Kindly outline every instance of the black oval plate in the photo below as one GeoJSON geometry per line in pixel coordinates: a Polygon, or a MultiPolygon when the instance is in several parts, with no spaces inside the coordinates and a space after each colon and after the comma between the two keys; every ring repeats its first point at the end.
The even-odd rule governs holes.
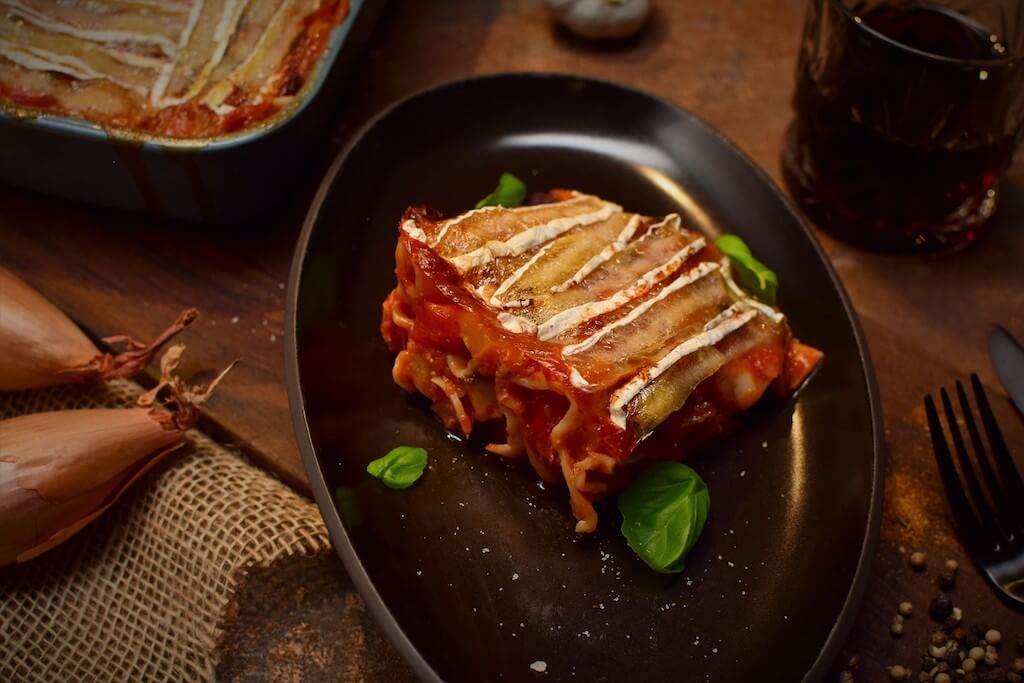
{"type": "Polygon", "coordinates": [[[287,357],[292,414],[305,467],[335,547],[381,627],[422,679],[454,681],[583,680],[588,681],[797,680],[818,678],[838,652],[857,607],[875,548],[882,492],[883,453],[879,402],[866,346],[846,296],[814,236],[767,177],[717,132],[690,114],[659,99],[620,86],[566,75],[508,74],[453,83],[413,96],[378,116],[338,158],[319,189],[297,248],[290,282],[287,357]],[[382,301],[392,285],[398,217],[409,204],[426,203],[454,215],[489,192],[502,171],[512,171],[536,191],[562,186],[600,195],[634,211],[656,215],[678,210],[696,228],[737,233],[780,275],[780,303],[798,337],[826,353],[825,363],[796,401],[755,409],[734,433],[691,460],[711,490],[713,512],[682,576],[656,575],[632,554],[619,533],[614,505],[604,505],[598,534],[578,539],[563,488],[539,486],[531,469],[510,467],[473,445],[448,436],[422,400],[406,395],[391,379],[392,358],[378,332],[382,301]],[[416,487],[391,492],[365,474],[366,463],[398,445],[423,445],[430,453],[430,468],[416,487]]]}

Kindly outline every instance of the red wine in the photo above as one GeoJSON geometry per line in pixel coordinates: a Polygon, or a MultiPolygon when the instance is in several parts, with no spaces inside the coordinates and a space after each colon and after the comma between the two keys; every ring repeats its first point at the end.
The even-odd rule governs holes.
{"type": "Polygon", "coordinates": [[[821,17],[810,17],[808,32],[823,25],[828,29],[810,37],[829,36],[834,45],[812,44],[801,56],[793,105],[797,115],[787,134],[784,171],[791,194],[822,227],[853,243],[896,251],[957,247],[972,241],[995,208],[998,179],[1009,165],[1020,136],[1020,126],[993,102],[1001,89],[1019,83],[1003,64],[1006,50],[998,36],[974,20],[939,6],[906,2],[880,3],[852,19],[826,0],[821,17]]]}
{"type": "Polygon", "coordinates": [[[938,5],[886,3],[869,9],[858,17],[865,25],[905,46],[934,55],[964,60],[981,60],[1000,59],[1005,51],[1000,38],[975,20],[952,10],[938,5]]]}

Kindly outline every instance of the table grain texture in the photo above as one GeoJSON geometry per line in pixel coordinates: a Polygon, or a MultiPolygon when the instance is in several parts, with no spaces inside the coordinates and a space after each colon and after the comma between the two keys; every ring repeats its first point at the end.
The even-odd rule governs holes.
{"type": "MultiPolygon", "coordinates": [[[[291,256],[304,214],[329,159],[376,111],[419,89],[468,75],[520,70],[570,72],[628,83],[686,107],[719,129],[778,182],[783,134],[790,118],[789,99],[806,0],[657,0],[653,19],[639,38],[608,47],[584,42],[553,26],[540,0],[394,0],[378,26],[369,49],[351,78],[334,133],[309,163],[307,182],[279,213],[258,224],[227,229],[168,222],[157,217],[99,209],[0,186],[0,264],[17,271],[95,336],[126,333],[141,339],[156,335],[186,306],[200,307],[203,317],[183,336],[189,347],[183,372],[208,376],[237,357],[243,360],[207,407],[204,427],[301,491],[309,492],[292,433],[284,377],[284,296],[291,256]]],[[[881,538],[866,596],[836,672],[854,655],[858,658],[857,681],[887,681],[884,666],[895,663],[916,667],[933,627],[926,616],[928,600],[936,594],[935,573],[946,556],[958,559],[962,567],[954,596],[968,623],[983,622],[1005,631],[1004,663],[1024,633],[1024,617],[999,603],[967,561],[954,536],[926,434],[921,399],[924,394],[976,370],[989,388],[1008,440],[1018,460],[1024,457],[1024,426],[999,387],[985,352],[987,335],[996,321],[1024,339],[1024,163],[1018,154],[989,233],[970,251],[946,257],[902,258],[867,253],[819,235],[853,301],[867,335],[880,386],[889,454],[881,538]],[[897,604],[905,599],[917,608],[900,640],[887,632],[897,604]],[[920,575],[907,568],[907,555],[914,549],[928,553],[930,570],[920,575]]],[[[224,680],[405,681],[411,673],[378,633],[335,556],[295,560],[250,573],[229,609],[220,648],[219,676],[224,680]]],[[[764,680],[774,680],[767,661],[764,680]]]]}

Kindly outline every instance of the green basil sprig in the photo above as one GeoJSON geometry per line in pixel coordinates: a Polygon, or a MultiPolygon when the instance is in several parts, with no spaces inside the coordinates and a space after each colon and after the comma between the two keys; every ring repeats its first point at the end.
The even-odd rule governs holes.
{"type": "Polygon", "coordinates": [[[716,239],[715,244],[729,259],[736,277],[740,286],[762,302],[771,305],[775,304],[778,287],[778,278],[775,272],[754,257],[749,248],[739,236],[728,234],[716,239]]]}
{"type": "Polygon", "coordinates": [[[501,175],[495,190],[478,202],[474,208],[478,209],[487,206],[499,206],[510,208],[520,206],[526,197],[527,189],[524,183],[515,176],[506,172],[501,175]]]}
{"type": "Polygon", "coordinates": [[[391,450],[384,456],[371,461],[367,467],[367,472],[392,489],[404,489],[413,485],[422,475],[427,464],[427,451],[422,448],[400,446],[391,450]]]}
{"type": "Polygon", "coordinates": [[[661,573],[678,573],[684,569],[683,560],[700,536],[707,518],[710,506],[710,497],[705,483],[692,468],[677,462],[658,462],[646,468],[618,498],[618,507],[623,518],[621,530],[631,548],[654,570],[661,573]]]}

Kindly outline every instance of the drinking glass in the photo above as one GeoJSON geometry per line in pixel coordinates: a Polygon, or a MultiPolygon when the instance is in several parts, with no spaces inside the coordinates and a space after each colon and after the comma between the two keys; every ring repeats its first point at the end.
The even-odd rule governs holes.
{"type": "Polygon", "coordinates": [[[966,246],[976,240],[998,204],[1000,178],[1010,165],[1024,128],[1024,0],[810,0],[799,57],[793,105],[796,115],[787,133],[783,159],[784,177],[790,193],[819,227],[846,241],[873,249],[896,252],[950,250],[966,246]]]}

